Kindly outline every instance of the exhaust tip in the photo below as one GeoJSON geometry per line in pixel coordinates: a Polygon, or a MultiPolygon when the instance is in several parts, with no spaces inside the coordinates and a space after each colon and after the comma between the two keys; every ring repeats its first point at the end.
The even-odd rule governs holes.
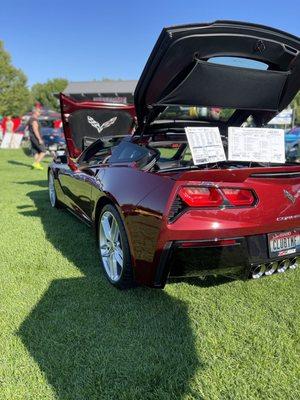
{"type": "Polygon", "coordinates": [[[289,269],[293,270],[300,266],[300,257],[295,257],[291,259],[285,259],[285,260],[269,262],[270,263],[256,265],[252,267],[250,275],[252,279],[258,279],[262,277],[264,275],[269,276],[275,273],[275,272],[282,273],[283,273],[289,269]]]}
{"type": "Polygon", "coordinates": [[[298,267],[299,267],[300,263],[300,257],[296,257],[294,258],[290,261],[290,265],[289,268],[294,270],[295,269],[298,267]]]}
{"type": "Polygon", "coordinates": [[[266,263],[266,268],[265,275],[268,276],[273,275],[271,274],[275,273],[278,268],[279,263],[277,262],[272,262],[267,264],[266,263]]]}
{"type": "Polygon", "coordinates": [[[257,279],[261,278],[264,274],[266,270],[266,265],[264,264],[260,264],[258,265],[253,267],[251,274],[251,276],[253,279],[257,279]]]}
{"type": "Polygon", "coordinates": [[[285,260],[283,260],[279,263],[277,271],[279,272],[277,273],[282,273],[284,272],[289,268],[291,264],[291,260],[287,259],[285,260]]]}

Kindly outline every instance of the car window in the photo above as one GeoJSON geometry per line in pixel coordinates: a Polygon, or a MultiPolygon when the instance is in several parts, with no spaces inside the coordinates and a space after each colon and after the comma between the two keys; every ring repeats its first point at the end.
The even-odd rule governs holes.
{"type": "Polygon", "coordinates": [[[169,145],[165,145],[167,146],[160,146],[156,147],[155,145],[155,148],[159,150],[161,155],[161,158],[166,159],[171,159],[175,157],[178,151],[179,147],[179,145],[175,146],[169,145]]]}
{"type": "Polygon", "coordinates": [[[53,128],[54,121],[53,120],[39,119],[40,124],[42,128],[53,128]]]}
{"type": "Polygon", "coordinates": [[[258,61],[250,59],[238,57],[213,57],[208,60],[208,61],[212,63],[231,66],[245,68],[264,70],[267,70],[269,66],[265,63],[258,61]]]}
{"type": "Polygon", "coordinates": [[[78,163],[87,163],[91,165],[96,164],[103,162],[104,159],[111,154],[112,148],[116,147],[119,143],[122,138],[114,137],[116,138],[112,138],[109,140],[100,140],[100,139],[90,145],[86,150],[81,156],[78,161],[80,162],[78,163]]]}
{"type": "Polygon", "coordinates": [[[160,120],[186,120],[184,121],[193,120],[199,121],[218,122],[225,122],[233,115],[236,110],[230,108],[212,107],[190,106],[168,106],[164,111],[160,113],[157,119],[160,120]]]}
{"type": "Polygon", "coordinates": [[[128,142],[122,142],[121,144],[113,149],[111,159],[110,157],[109,163],[125,163],[137,161],[147,155],[149,152],[148,148],[144,146],[140,146],[136,144],[128,142]]]}

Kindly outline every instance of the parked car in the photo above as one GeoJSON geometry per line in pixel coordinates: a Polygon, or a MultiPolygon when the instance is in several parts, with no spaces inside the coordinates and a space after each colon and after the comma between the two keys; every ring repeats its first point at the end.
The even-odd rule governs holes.
{"type": "MultiPolygon", "coordinates": [[[[272,163],[245,161],[230,161],[195,163],[191,156],[185,127],[218,127],[225,147],[229,127],[241,127],[250,116],[255,127],[262,127],[290,103],[299,90],[300,56],[300,39],[281,31],[263,26],[238,22],[218,21],[213,23],[172,27],[163,30],[143,71],[134,94],[135,106],[106,104],[95,102],[76,102],[65,96],[60,96],[63,124],[68,153],[55,159],[49,168],[49,196],[52,207],[65,207],[95,229],[98,242],[101,266],[108,280],[118,288],[129,288],[137,284],[163,288],[169,277],[221,275],[239,278],[258,278],[296,268],[299,264],[300,248],[300,165],[282,162],[272,163]],[[192,106],[218,109],[217,113],[189,117],[188,113],[176,112],[173,106],[186,107],[192,106]],[[231,59],[238,56],[241,66],[231,66],[231,59]],[[171,119],[166,110],[172,106],[171,119]]],[[[212,134],[210,129],[207,137],[209,142],[212,134]]],[[[85,251],[83,242],[81,252],[85,251]]]]}
{"type": "Polygon", "coordinates": [[[286,155],[286,157],[289,162],[293,162],[300,163],[300,138],[299,140],[291,144],[288,149],[286,155]]]}
{"type": "Polygon", "coordinates": [[[63,150],[66,148],[66,144],[62,128],[42,127],[41,130],[41,134],[45,145],[47,150],[51,153],[53,154],[57,151],[59,150],[63,150]]]}
{"type": "Polygon", "coordinates": [[[23,123],[21,124],[20,124],[18,128],[17,128],[15,132],[20,134],[25,135],[26,127],[27,126],[23,123]]]}
{"type": "Polygon", "coordinates": [[[293,143],[298,140],[300,140],[300,127],[296,127],[286,132],[285,137],[285,141],[287,146],[288,146],[292,143],[293,143]]]}

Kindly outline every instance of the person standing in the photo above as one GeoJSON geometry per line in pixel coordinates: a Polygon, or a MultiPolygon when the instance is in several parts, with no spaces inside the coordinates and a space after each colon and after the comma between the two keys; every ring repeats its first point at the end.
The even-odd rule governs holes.
{"type": "Polygon", "coordinates": [[[32,148],[35,153],[34,156],[34,161],[32,165],[33,169],[43,170],[43,168],[41,164],[42,159],[45,157],[46,151],[44,143],[41,134],[40,124],[38,119],[41,113],[39,109],[35,109],[30,119],[28,120],[27,125],[29,133],[29,136],[32,148]]]}

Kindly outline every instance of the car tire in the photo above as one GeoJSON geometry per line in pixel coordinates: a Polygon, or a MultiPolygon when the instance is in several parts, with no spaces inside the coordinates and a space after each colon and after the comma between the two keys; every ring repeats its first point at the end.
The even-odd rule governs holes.
{"type": "Polygon", "coordinates": [[[98,242],[101,266],[108,280],[111,284],[119,289],[128,289],[136,286],[132,267],[130,249],[128,240],[124,225],[120,215],[116,208],[110,204],[106,204],[103,208],[100,214],[98,222],[98,242]]]}
{"type": "Polygon", "coordinates": [[[55,179],[52,170],[49,170],[48,175],[48,184],[49,198],[51,206],[51,207],[56,208],[60,208],[60,204],[57,198],[57,196],[55,188],[55,183],[54,185],[55,179]]]}

